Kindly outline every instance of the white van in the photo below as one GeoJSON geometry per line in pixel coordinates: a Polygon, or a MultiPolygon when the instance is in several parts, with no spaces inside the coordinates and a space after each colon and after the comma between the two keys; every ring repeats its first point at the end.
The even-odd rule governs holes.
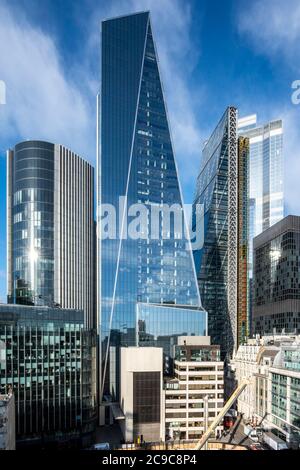
{"type": "Polygon", "coordinates": [[[94,450],[110,450],[110,444],[106,442],[102,443],[100,443],[94,444],[93,449],[94,450]]]}

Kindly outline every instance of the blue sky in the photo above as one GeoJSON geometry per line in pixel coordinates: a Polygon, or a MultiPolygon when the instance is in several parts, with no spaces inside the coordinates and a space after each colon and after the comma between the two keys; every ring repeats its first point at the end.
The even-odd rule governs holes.
{"type": "Polygon", "coordinates": [[[177,160],[186,204],[192,201],[196,176],[199,169],[203,141],[209,136],[224,110],[230,104],[238,107],[240,116],[257,112],[260,123],[276,117],[284,119],[285,196],[287,213],[299,214],[300,140],[300,107],[291,103],[291,83],[300,77],[300,2],[296,0],[250,0],[107,0],[0,0],[0,79],[5,81],[7,88],[7,104],[0,107],[0,300],[4,301],[6,293],[5,150],[20,140],[33,138],[49,140],[67,145],[95,164],[95,96],[99,87],[100,39],[100,21],[105,18],[143,10],[150,10],[161,66],[177,160]]]}

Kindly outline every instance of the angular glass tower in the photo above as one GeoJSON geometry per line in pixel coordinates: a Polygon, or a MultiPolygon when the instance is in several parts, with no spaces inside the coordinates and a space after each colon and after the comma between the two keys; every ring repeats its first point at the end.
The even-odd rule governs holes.
{"type": "Polygon", "coordinates": [[[121,213],[117,223],[117,236],[99,240],[98,248],[99,264],[98,282],[99,292],[99,323],[102,347],[101,351],[102,373],[101,398],[103,393],[118,398],[119,386],[119,346],[150,345],[165,345],[165,369],[167,373],[170,359],[171,344],[179,334],[206,334],[206,313],[202,310],[190,246],[185,239],[178,238],[173,226],[166,237],[164,220],[160,219],[157,236],[153,238],[142,233],[138,239],[124,236],[127,229],[125,213],[134,204],[141,204],[150,210],[167,205],[179,204],[183,213],[181,195],[155,46],[153,39],[149,11],[108,20],[102,23],[102,77],[99,104],[98,206],[103,208],[106,203],[113,206],[121,213]],[[119,197],[125,197],[127,205],[119,206],[119,197]]]}
{"type": "Polygon", "coordinates": [[[212,344],[220,344],[222,357],[230,356],[239,343],[248,335],[248,272],[247,268],[248,232],[248,164],[249,146],[248,139],[237,139],[237,109],[229,106],[203,149],[201,167],[197,182],[196,192],[193,211],[193,225],[194,221],[195,204],[204,204],[204,242],[202,248],[194,252],[195,263],[202,302],[208,314],[208,333],[212,339],[212,344]]]}

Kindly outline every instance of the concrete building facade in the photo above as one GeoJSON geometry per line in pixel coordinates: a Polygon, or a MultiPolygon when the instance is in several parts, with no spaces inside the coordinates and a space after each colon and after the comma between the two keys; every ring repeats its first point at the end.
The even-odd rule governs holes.
{"type": "Polygon", "coordinates": [[[238,411],[243,414],[244,419],[250,421],[255,425],[259,425],[265,429],[276,434],[288,443],[289,447],[298,448],[300,443],[300,356],[300,336],[282,335],[272,335],[249,340],[247,344],[240,347],[230,364],[231,370],[238,385],[245,376],[251,378],[251,382],[240,396],[237,403],[238,411]]]}
{"type": "MultiPolygon", "coordinates": [[[[175,352],[174,379],[165,380],[165,419],[166,437],[173,439],[185,439],[187,440],[200,438],[206,428],[218,414],[224,403],[224,365],[220,358],[220,346],[210,345],[210,337],[179,337],[175,352]]],[[[221,423],[215,430],[217,436],[223,428],[221,423]]]]}
{"type": "Polygon", "coordinates": [[[279,337],[275,345],[273,338],[268,338],[262,339],[258,337],[257,339],[249,339],[246,344],[240,346],[230,363],[230,370],[234,375],[234,379],[237,385],[246,377],[252,377],[252,381],[246,388],[239,397],[237,403],[239,412],[243,414],[246,419],[257,421],[262,419],[267,411],[268,375],[269,368],[273,363],[274,358],[280,349],[277,344],[283,337],[279,337]]]}

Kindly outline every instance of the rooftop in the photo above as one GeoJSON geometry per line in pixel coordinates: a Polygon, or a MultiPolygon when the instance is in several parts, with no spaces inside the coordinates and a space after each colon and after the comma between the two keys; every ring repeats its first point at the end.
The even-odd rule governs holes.
{"type": "Polygon", "coordinates": [[[253,239],[253,245],[254,249],[270,241],[288,231],[300,232],[300,216],[289,215],[284,218],[267,229],[253,239]]]}

